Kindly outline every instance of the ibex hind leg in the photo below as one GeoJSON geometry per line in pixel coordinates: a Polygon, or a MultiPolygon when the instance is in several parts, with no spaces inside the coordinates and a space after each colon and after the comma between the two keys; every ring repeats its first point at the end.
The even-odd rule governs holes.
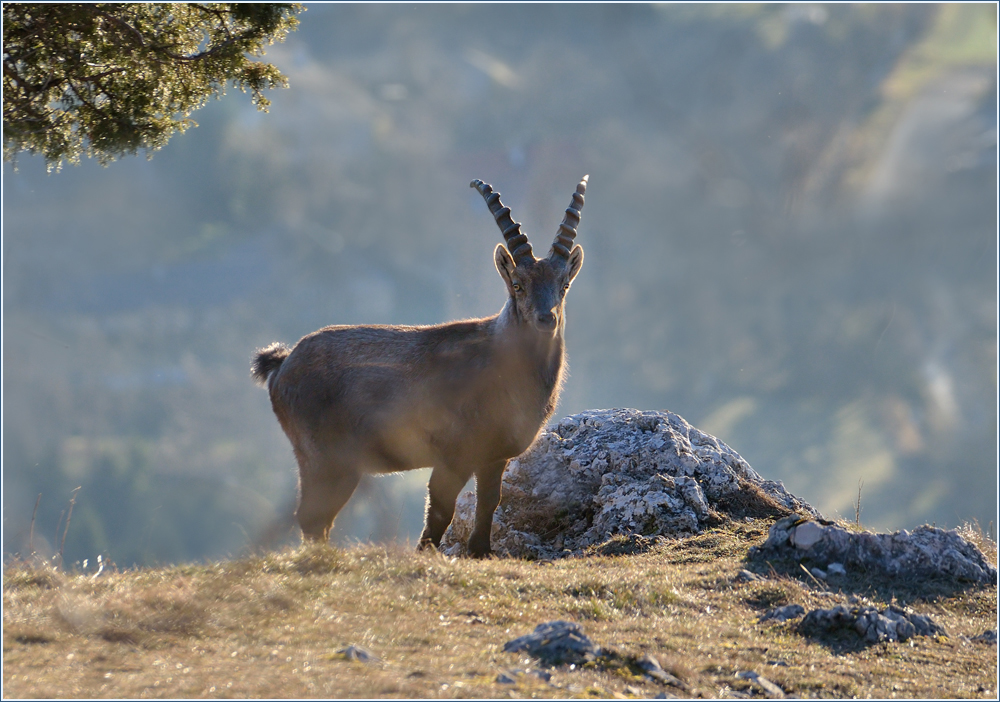
{"type": "Polygon", "coordinates": [[[457,498],[468,479],[468,475],[461,475],[445,468],[435,467],[432,472],[428,485],[428,494],[425,527],[419,541],[418,549],[424,549],[430,546],[439,547],[441,540],[453,517],[457,498]]]}
{"type": "Polygon", "coordinates": [[[476,472],[476,488],[477,504],[475,526],[468,542],[469,553],[474,557],[481,558],[488,556],[492,553],[491,544],[491,535],[493,516],[501,498],[501,486],[503,472],[508,462],[506,459],[488,465],[476,472]]]}
{"type": "Polygon", "coordinates": [[[300,475],[300,496],[296,517],[302,532],[304,541],[326,543],[335,518],[353,494],[360,480],[360,475],[356,470],[347,470],[332,470],[322,475],[300,475]]]}

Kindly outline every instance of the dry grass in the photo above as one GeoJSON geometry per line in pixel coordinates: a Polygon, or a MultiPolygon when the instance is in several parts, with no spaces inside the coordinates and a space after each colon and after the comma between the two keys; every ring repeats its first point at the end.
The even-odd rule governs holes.
{"type": "MultiPolygon", "coordinates": [[[[456,560],[400,547],[306,548],[228,562],[102,574],[97,580],[23,564],[8,565],[4,574],[3,684],[5,697],[533,697],[553,697],[764,696],[762,688],[737,674],[751,670],[779,684],[788,694],[805,697],[996,697],[996,647],[963,640],[996,627],[996,587],[906,598],[909,606],[943,624],[951,636],[864,647],[854,641],[816,641],[795,634],[792,624],[757,624],[758,615],[770,607],[795,601],[808,608],[845,602],[849,593],[825,592],[810,580],[774,575],[763,581],[734,582],[749,546],[763,542],[768,524],[759,520],[745,525],[728,524],[696,537],[631,548],[627,540],[604,549],[607,554],[550,562],[456,560]],[[593,641],[616,652],[599,665],[552,669],[549,682],[532,675],[513,675],[515,684],[496,683],[498,673],[538,668],[532,660],[501,651],[504,642],[532,630],[539,623],[559,618],[579,621],[593,641]],[[690,686],[687,691],[645,680],[629,662],[647,652],[657,656],[664,668],[690,686]],[[337,651],[353,643],[383,659],[375,664],[348,660],[337,651]]],[[[980,544],[995,562],[996,548],[979,533],[980,544]]],[[[886,595],[876,588],[869,594],[874,604],[884,604],[886,595]]]]}

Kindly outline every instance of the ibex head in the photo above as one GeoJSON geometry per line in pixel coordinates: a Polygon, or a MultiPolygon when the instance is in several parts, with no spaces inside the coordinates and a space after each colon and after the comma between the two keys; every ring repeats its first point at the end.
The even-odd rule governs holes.
{"type": "Polygon", "coordinates": [[[548,256],[543,259],[535,258],[527,236],[521,232],[520,224],[512,220],[509,208],[501,203],[499,194],[489,185],[478,179],[469,184],[482,194],[506,241],[506,247],[500,243],[495,250],[496,266],[508,289],[514,314],[519,321],[530,324],[541,332],[553,332],[562,328],[565,296],[573,280],[581,269],[584,256],[582,247],[573,244],[580,219],[587,183],[589,176],[584,176],[573,195],[548,256]]]}

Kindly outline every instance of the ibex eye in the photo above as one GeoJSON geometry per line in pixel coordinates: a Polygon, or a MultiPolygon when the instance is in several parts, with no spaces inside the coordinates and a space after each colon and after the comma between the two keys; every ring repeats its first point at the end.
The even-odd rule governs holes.
{"type": "Polygon", "coordinates": [[[517,283],[513,283],[512,287],[515,292],[519,292],[522,290],[522,286],[517,283]]]}

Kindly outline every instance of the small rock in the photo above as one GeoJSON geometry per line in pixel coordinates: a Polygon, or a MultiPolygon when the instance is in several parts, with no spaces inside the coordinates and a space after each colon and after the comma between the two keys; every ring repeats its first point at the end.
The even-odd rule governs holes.
{"type": "Polygon", "coordinates": [[[774,608],[765,613],[757,622],[760,623],[767,621],[774,620],[782,622],[801,616],[805,613],[804,607],[799,604],[791,604],[785,606],[774,608]]]}
{"type": "Polygon", "coordinates": [[[824,536],[825,532],[825,528],[821,525],[813,521],[807,521],[798,525],[791,533],[789,539],[792,544],[798,549],[803,550],[808,550],[824,536]]]}
{"type": "Polygon", "coordinates": [[[844,566],[840,563],[835,562],[827,564],[827,571],[828,575],[833,576],[846,576],[846,570],[844,566]]]}
{"type": "Polygon", "coordinates": [[[516,679],[510,675],[506,673],[499,673],[495,679],[495,682],[501,684],[516,684],[516,679]]]}
{"type": "Polygon", "coordinates": [[[342,649],[339,649],[336,653],[344,656],[347,660],[365,663],[376,663],[382,660],[365,649],[352,645],[342,649]]]}
{"type": "Polygon", "coordinates": [[[945,634],[945,630],[926,616],[907,612],[899,607],[891,606],[880,611],[872,607],[859,607],[849,608],[843,604],[830,609],[818,609],[810,611],[799,624],[799,632],[806,634],[822,634],[840,630],[853,630],[868,643],[905,641],[916,635],[929,636],[945,634]]]}
{"type": "Polygon", "coordinates": [[[891,606],[886,610],[886,615],[897,619],[904,618],[914,626],[916,635],[929,636],[946,635],[944,628],[939,625],[928,616],[914,613],[908,613],[903,609],[891,606]]]}
{"type": "Polygon", "coordinates": [[[663,669],[657,659],[653,655],[646,654],[636,661],[637,666],[642,669],[647,676],[662,683],[667,684],[684,689],[688,688],[687,684],[663,669]]]}
{"type": "Polygon", "coordinates": [[[566,663],[579,664],[594,660],[600,653],[600,649],[584,634],[579,624],[560,620],[538,624],[533,633],[508,641],[502,649],[506,652],[524,651],[548,664],[557,665],[566,663]]]}
{"type": "Polygon", "coordinates": [[[749,680],[762,688],[769,698],[784,698],[785,694],[782,688],[773,682],[753,671],[739,672],[737,677],[749,680]]]}
{"type": "Polygon", "coordinates": [[[758,581],[762,579],[757,575],[748,570],[744,569],[738,572],[734,579],[735,582],[747,582],[758,581]]]}
{"type": "Polygon", "coordinates": [[[812,568],[809,572],[816,578],[820,580],[825,580],[827,577],[827,573],[819,568],[812,568]]]}
{"type": "Polygon", "coordinates": [[[996,629],[992,630],[986,630],[981,634],[971,638],[970,641],[979,643],[992,644],[996,645],[998,641],[998,633],[996,629]]]}

